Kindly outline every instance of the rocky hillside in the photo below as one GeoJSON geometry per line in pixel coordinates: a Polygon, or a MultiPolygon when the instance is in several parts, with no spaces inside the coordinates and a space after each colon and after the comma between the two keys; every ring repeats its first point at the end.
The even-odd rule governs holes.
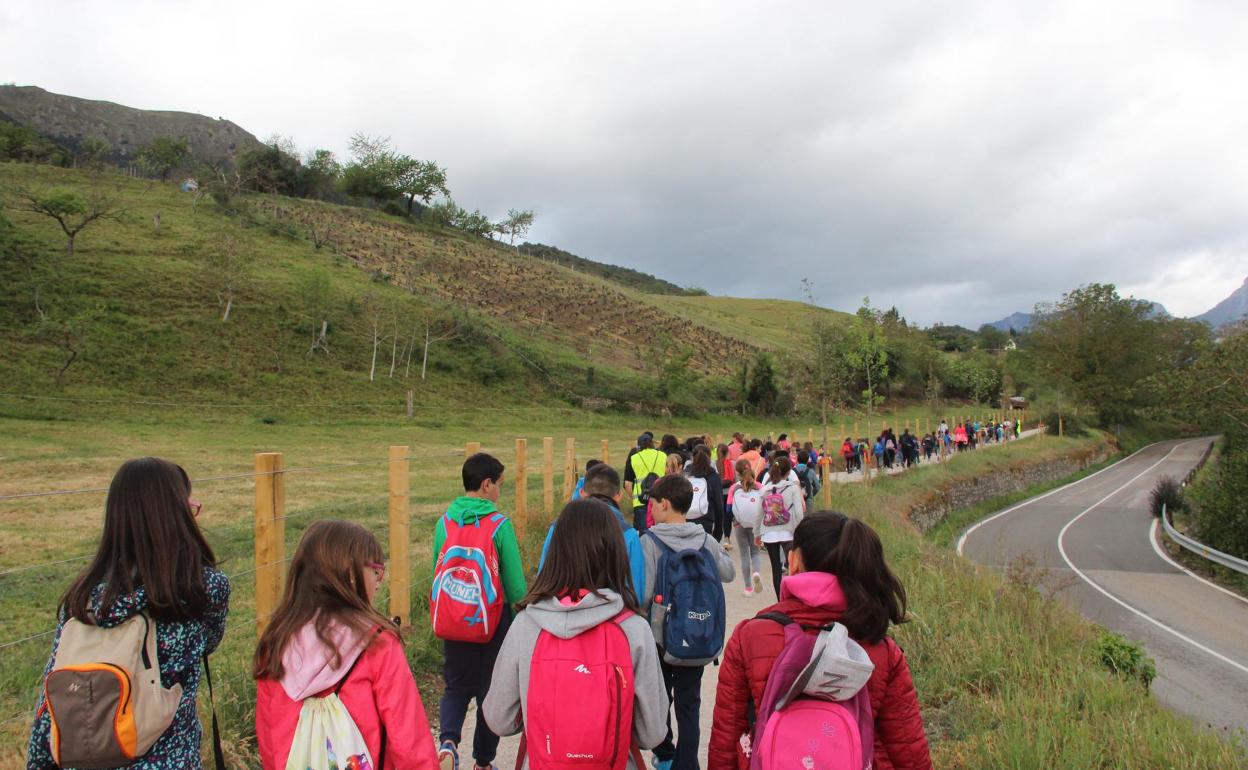
{"type": "Polygon", "coordinates": [[[1205,321],[1216,329],[1239,321],[1248,318],[1248,278],[1245,278],[1244,283],[1226,298],[1204,314],[1195,317],[1195,320],[1205,321]]]}
{"type": "Polygon", "coordinates": [[[31,128],[72,151],[88,136],[105,139],[113,148],[111,159],[121,161],[133,156],[138,148],[158,137],[181,137],[187,140],[193,157],[202,160],[230,160],[242,152],[261,145],[256,137],[231,121],[186,112],[142,110],[104,101],[90,100],[53,93],[35,86],[0,85],[0,119],[31,128]]]}

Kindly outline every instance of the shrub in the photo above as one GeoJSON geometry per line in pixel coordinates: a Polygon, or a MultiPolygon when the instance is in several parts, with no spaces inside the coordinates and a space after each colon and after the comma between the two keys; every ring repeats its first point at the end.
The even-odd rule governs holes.
{"type": "Polygon", "coordinates": [[[1154,486],[1150,496],[1150,505],[1153,517],[1161,517],[1163,507],[1172,514],[1177,511],[1182,510],[1184,505],[1182,486],[1174,479],[1168,476],[1160,478],[1154,486]]]}
{"type": "Polygon", "coordinates": [[[1138,680],[1147,690],[1156,675],[1155,663],[1145,652],[1142,646],[1112,631],[1103,630],[1096,643],[1096,650],[1101,663],[1112,672],[1128,680],[1138,680]]]}
{"type": "Polygon", "coordinates": [[[1088,429],[1088,424],[1079,416],[1064,413],[1052,412],[1044,415],[1043,420],[1046,426],[1047,435],[1059,435],[1059,424],[1064,428],[1065,435],[1074,436],[1084,435],[1088,429]]]}

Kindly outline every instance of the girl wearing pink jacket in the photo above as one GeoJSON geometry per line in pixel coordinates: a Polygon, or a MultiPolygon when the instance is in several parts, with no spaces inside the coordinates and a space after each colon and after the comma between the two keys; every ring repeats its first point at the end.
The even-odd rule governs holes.
{"type": "Polygon", "coordinates": [[[304,534],[291,563],[283,597],[259,643],[254,660],[254,675],[257,682],[256,729],[262,764],[266,770],[285,769],[305,699],[336,693],[358,729],[372,761],[372,767],[388,770],[437,770],[438,764],[427,717],[405,655],[397,627],[371,606],[384,573],[384,555],[373,533],[356,523],[327,519],[313,523],[304,534]]]}

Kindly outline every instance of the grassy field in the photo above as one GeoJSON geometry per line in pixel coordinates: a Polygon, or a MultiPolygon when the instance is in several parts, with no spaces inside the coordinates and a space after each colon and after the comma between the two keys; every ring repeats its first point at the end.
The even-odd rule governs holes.
{"type": "MultiPolygon", "coordinates": [[[[1232,767],[1242,756],[1157,707],[1139,686],[1115,680],[1094,661],[1092,628],[1032,589],[1044,576],[1019,574],[1006,581],[976,569],[916,534],[903,517],[904,511],[936,483],[1086,449],[1096,439],[1044,438],[956,458],[946,466],[925,468],[870,485],[842,485],[835,490],[835,507],[868,519],[884,536],[891,561],[909,587],[914,621],[896,632],[911,659],[939,767],[1169,767],[1181,756],[1201,760],[1189,766],[1232,767]]],[[[196,478],[249,472],[254,451],[283,451],[287,468],[307,468],[362,460],[373,464],[293,472],[287,476],[286,544],[289,555],[304,527],[316,517],[335,516],[360,521],[386,539],[386,446],[403,443],[412,447],[413,579],[415,630],[409,640],[409,656],[428,699],[436,699],[438,648],[422,623],[432,521],[457,490],[457,471],[465,440],[476,440],[514,467],[514,438],[529,438],[529,508],[535,512],[523,547],[531,565],[543,530],[540,438],[556,437],[556,467],[561,469],[564,438],[577,438],[578,462],[600,454],[600,440],[609,439],[611,457],[618,462],[641,427],[657,427],[639,420],[533,409],[405,421],[306,418],[269,425],[253,419],[154,413],[145,418],[68,417],[59,422],[11,416],[0,418],[4,463],[0,465],[0,494],[103,487],[120,459],[141,454],[163,455],[183,463],[196,478]]],[[[234,585],[229,630],[215,663],[229,754],[241,765],[251,761],[251,705],[254,691],[244,672],[255,641],[252,558],[253,483],[245,478],[199,483],[194,492],[205,505],[202,522],[234,585]]],[[[89,554],[98,530],[102,493],[0,501],[0,571],[89,554]]],[[[72,562],[0,576],[1,643],[40,633],[52,626],[54,601],[82,562],[72,562]]],[[[0,744],[11,751],[22,746],[49,639],[38,637],[5,650],[0,659],[0,720],[0,744]]],[[[779,425],[712,419],[670,428],[676,434],[782,431],[779,425]]],[[[515,488],[508,482],[504,505],[513,505],[515,488]]]]}

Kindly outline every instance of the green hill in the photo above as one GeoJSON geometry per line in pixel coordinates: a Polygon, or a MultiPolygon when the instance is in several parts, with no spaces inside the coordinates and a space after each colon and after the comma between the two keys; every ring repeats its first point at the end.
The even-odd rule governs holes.
{"type": "Polygon", "coordinates": [[[785,345],[809,307],[795,303],[694,296],[658,296],[462,233],[369,210],[261,194],[236,199],[229,210],[170,185],[113,174],[9,163],[0,165],[0,192],[11,227],[0,273],[0,331],[9,342],[0,353],[0,374],[8,392],[219,400],[278,405],[352,404],[362,409],[399,409],[411,388],[418,406],[479,401],[529,403],[536,397],[647,407],[679,406],[683,396],[663,382],[666,374],[683,380],[686,396],[696,391],[696,407],[711,407],[724,398],[729,374],[760,350],[785,345]],[[121,207],[117,217],[93,224],[77,238],[75,253],[66,257],[64,236],[54,221],[23,209],[23,191],[105,196],[121,207]],[[430,340],[425,378],[421,379],[426,329],[430,340]],[[325,326],[324,346],[313,345],[325,326]]]}

